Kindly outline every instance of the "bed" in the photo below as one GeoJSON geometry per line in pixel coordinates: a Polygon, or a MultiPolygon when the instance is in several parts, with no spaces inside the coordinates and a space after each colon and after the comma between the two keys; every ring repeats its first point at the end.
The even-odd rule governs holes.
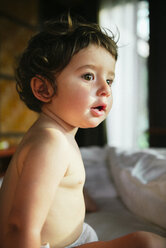
{"type": "Polygon", "coordinates": [[[148,231],[156,233],[162,236],[166,236],[166,149],[125,150],[118,148],[105,146],[107,147],[95,147],[81,148],[81,152],[85,166],[86,174],[86,178],[85,189],[93,200],[93,203],[97,205],[97,210],[91,211],[86,213],[86,222],[90,224],[96,231],[100,240],[111,240],[132,232],[140,230],[148,231]]]}

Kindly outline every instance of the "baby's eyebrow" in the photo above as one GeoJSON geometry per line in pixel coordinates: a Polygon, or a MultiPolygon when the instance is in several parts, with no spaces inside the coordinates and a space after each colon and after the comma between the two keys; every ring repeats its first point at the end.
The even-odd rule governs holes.
{"type": "MultiPolygon", "coordinates": [[[[90,69],[88,68],[96,70],[98,69],[98,67],[92,64],[86,64],[88,65],[84,65],[77,68],[77,71],[83,69],[90,69]]],[[[108,71],[108,75],[115,77],[115,73],[112,71],[108,71]]]]}
{"type": "Polygon", "coordinates": [[[77,68],[77,70],[85,69],[87,68],[90,69],[88,68],[92,69],[96,69],[96,66],[91,64],[86,64],[88,65],[84,65],[77,68]]]}

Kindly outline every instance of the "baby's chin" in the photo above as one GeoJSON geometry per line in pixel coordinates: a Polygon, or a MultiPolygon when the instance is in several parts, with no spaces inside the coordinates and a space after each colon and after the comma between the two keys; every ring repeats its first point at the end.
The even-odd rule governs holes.
{"type": "Polygon", "coordinates": [[[100,125],[105,119],[104,117],[104,119],[99,121],[100,120],[98,120],[91,122],[87,123],[89,124],[82,125],[78,128],[86,129],[89,128],[94,128],[100,125]]]}

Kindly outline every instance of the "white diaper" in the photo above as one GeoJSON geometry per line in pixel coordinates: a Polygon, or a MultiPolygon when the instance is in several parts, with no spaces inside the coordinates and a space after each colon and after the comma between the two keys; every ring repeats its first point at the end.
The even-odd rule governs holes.
{"type": "MultiPolygon", "coordinates": [[[[80,236],[75,242],[70,245],[64,248],[71,248],[76,247],[83,244],[92,242],[97,241],[98,241],[98,238],[96,233],[92,227],[86,223],[84,223],[83,226],[83,230],[80,236]]],[[[46,244],[41,246],[40,248],[50,248],[49,244],[48,243],[46,244]]]]}
{"type": "Polygon", "coordinates": [[[49,243],[43,245],[39,248],[50,248],[49,243]]]}

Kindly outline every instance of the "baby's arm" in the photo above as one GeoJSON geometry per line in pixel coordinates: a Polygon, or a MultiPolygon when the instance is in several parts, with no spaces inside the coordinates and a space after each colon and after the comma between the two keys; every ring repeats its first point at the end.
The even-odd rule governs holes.
{"type": "Polygon", "coordinates": [[[47,215],[55,194],[57,187],[65,173],[67,166],[66,156],[64,156],[65,149],[65,145],[61,138],[57,136],[55,141],[53,138],[43,137],[39,138],[38,142],[34,142],[25,158],[23,168],[19,179],[13,204],[8,223],[8,231],[3,248],[39,248],[41,244],[40,233],[43,225],[46,219],[47,215]]]}

